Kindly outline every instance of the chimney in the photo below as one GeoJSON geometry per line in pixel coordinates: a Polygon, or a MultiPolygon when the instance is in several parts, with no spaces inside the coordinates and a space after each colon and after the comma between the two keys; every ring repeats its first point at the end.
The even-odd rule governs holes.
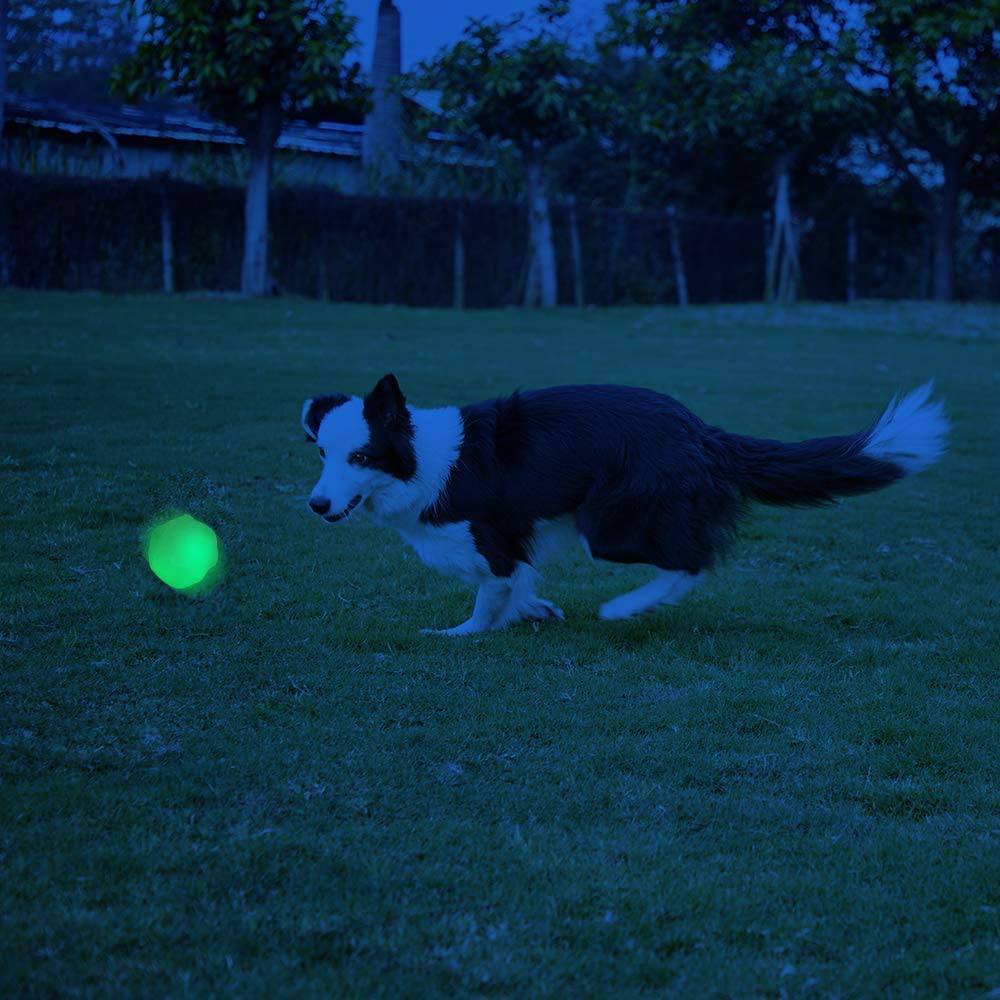
{"type": "Polygon", "coordinates": [[[402,138],[402,110],[400,97],[389,89],[390,82],[401,73],[401,26],[400,13],[393,0],[379,0],[376,35],[372,69],[373,107],[365,121],[362,150],[363,164],[379,178],[390,177],[398,172],[402,138]]]}

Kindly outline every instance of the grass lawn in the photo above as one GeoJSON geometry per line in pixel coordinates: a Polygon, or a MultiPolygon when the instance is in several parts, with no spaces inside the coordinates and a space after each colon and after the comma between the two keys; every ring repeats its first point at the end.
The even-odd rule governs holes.
{"type": "Polygon", "coordinates": [[[1000,710],[998,610],[1000,308],[882,305],[467,313],[341,307],[294,300],[258,302],[10,293],[0,296],[0,662],[3,680],[0,763],[0,994],[395,996],[1000,996],[1000,710]],[[472,592],[424,567],[392,532],[359,519],[340,529],[321,525],[303,504],[320,464],[297,425],[302,398],[321,390],[363,391],[391,369],[416,405],[464,401],[557,382],[610,381],[651,386],[679,397],[705,419],[740,432],[790,439],[860,430],[896,392],[935,376],[954,422],[953,449],[940,465],[887,491],[820,511],[756,510],[726,566],[681,605],[629,623],[597,622],[596,605],[644,579],[643,570],[589,563],[580,551],[549,567],[543,592],[567,611],[567,621],[464,640],[420,635],[420,626],[451,626],[468,615],[472,592]],[[224,583],[196,601],[170,592],[148,572],[139,544],[143,525],[166,507],[182,507],[216,527],[227,557],[224,583]]]}

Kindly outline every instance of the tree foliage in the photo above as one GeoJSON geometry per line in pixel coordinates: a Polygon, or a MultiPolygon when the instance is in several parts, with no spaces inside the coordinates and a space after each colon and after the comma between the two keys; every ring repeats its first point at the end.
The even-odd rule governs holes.
{"type": "Polygon", "coordinates": [[[6,33],[9,90],[35,96],[62,99],[101,101],[107,97],[109,79],[115,64],[132,49],[134,38],[122,3],[97,0],[27,0],[9,5],[6,33]]]}
{"type": "Polygon", "coordinates": [[[824,57],[794,31],[795,0],[779,0],[751,5],[731,0],[618,0],[608,8],[608,26],[601,49],[626,66],[634,82],[619,102],[627,109],[618,128],[646,173],[651,162],[659,166],[657,186],[668,201],[685,191],[701,157],[721,154],[726,159],[725,186],[745,174],[774,177],[774,227],[768,283],[769,293],[780,286],[782,299],[793,297],[798,271],[798,228],[791,212],[791,173],[796,162],[810,164],[832,156],[845,145],[851,131],[850,102],[824,57]]]}
{"type": "Polygon", "coordinates": [[[344,0],[148,0],[142,5],[143,37],[135,53],[117,69],[114,83],[120,93],[131,99],[168,91],[193,99],[206,111],[234,127],[247,143],[250,165],[245,208],[245,244],[241,288],[246,295],[263,295],[272,288],[268,270],[268,197],[273,149],[287,117],[327,115],[367,105],[370,91],[361,81],[359,64],[349,58],[355,42],[356,19],[347,14],[344,0]]]}
{"type": "Polygon", "coordinates": [[[806,10],[800,24],[802,32],[838,67],[843,84],[867,113],[876,153],[884,158],[918,195],[930,220],[934,249],[933,297],[946,300],[953,296],[955,250],[962,190],[994,187],[1000,147],[1000,0],[969,0],[962,4],[942,4],[933,0],[882,0],[852,4],[849,8],[833,0],[821,0],[806,10]]]}
{"type": "Polygon", "coordinates": [[[148,0],[139,8],[145,24],[138,48],[115,75],[116,89],[130,100],[167,91],[192,99],[202,108],[253,139],[262,116],[275,117],[328,115],[345,106],[356,110],[367,105],[368,89],[362,82],[360,64],[349,56],[355,44],[356,19],[347,13],[344,0],[148,0]]]}
{"type": "Polygon", "coordinates": [[[731,141],[745,154],[760,154],[766,158],[804,149],[821,151],[835,147],[856,124],[852,117],[855,110],[827,58],[797,29],[796,14],[800,5],[790,0],[777,0],[749,5],[733,0],[620,0],[609,7],[609,24],[604,46],[612,45],[627,58],[644,65],[642,86],[632,90],[631,103],[642,102],[638,112],[629,116],[634,126],[662,140],[704,145],[731,141]]]}
{"type": "Polygon", "coordinates": [[[510,142],[523,154],[545,156],[560,144],[580,134],[588,125],[587,108],[588,86],[587,65],[572,48],[563,24],[570,4],[550,1],[538,5],[532,17],[522,14],[506,20],[482,18],[469,20],[460,41],[440,52],[434,60],[421,64],[410,79],[412,88],[439,92],[440,111],[452,128],[472,137],[510,142]]]}
{"type": "Polygon", "coordinates": [[[524,304],[554,306],[558,300],[556,256],[549,205],[550,165],[553,152],[588,128],[592,79],[588,74],[589,64],[573,49],[564,23],[570,6],[566,0],[543,0],[534,10],[532,18],[522,14],[505,21],[483,18],[469,20],[459,41],[419,67],[410,80],[411,88],[439,92],[441,114],[448,128],[482,142],[505,143],[517,150],[523,166],[527,193],[530,241],[525,274],[524,304]]]}
{"type": "Polygon", "coordinates": [[[870,110],[872,126],[896,167],[917,178],[926,154],[939,164],[965,160],[982,148],[989,147],[1000,130],[1000,2],[996,0],[970,0],[962,4],[942,4],[933,0],[889,0],[852,4],[850,9],[829,0],[808,8],[801,20],[801,30],[838,68],[843,82],[855,99],[870,110]]]}

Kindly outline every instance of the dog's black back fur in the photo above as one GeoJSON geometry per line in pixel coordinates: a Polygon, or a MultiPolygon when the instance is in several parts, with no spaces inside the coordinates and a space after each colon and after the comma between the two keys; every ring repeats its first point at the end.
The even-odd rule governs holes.
{"type": "Polygon", "coordinates": [[[730,434],[705,423],[675,399],[646,389],[599,385],[560,387],[530,391],[466,406],[461,411],[464,433],[460,454],[440,497],[421,517],[432,525],[468,520],[477,546],[496,575],[509,576],[518,561],[530,561],[535,524],[571,513],[594,557],[625,563],[643,563],[697,574],[724,550],[749,500],[786,505],[822,504],[836,497],[878,489],[903,475],[895,465],[861,454],[867,435],[815,439],[791,444],[730,434]]]}

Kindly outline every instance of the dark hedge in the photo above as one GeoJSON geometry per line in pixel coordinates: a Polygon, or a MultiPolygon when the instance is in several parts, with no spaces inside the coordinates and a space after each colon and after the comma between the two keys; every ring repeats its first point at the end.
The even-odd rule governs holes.
{"type": "MultiPolygon", "coordinates": [[[[499,307],[519,303],[524,284],[527,219],[523,205],[449,200],[344,196],[326,188],[276,188],[271,197],[271,268],[276,291],[343,301],[450,307],[454,300],[453,253],[456,228],[461,218],[465,249],[465,303],[470,307],[499,307]]],[[[154,180],[99,180],[0,173],[4,194],[10,284],[21,287],[113,291],[154,290],[162,288],[161,215],[164,202],[170,207],[174,236],[175,286],[178,291],[235,290],[239,284],[242,232],[243,192],[239,189],[154,180]]],[[[672,303],[677,300],[666,213],[578,208],[586,303],[599,305],[672,303]]],[[[765,221],[688,215],[678,220],[691,302],[749,301],[761,298],[764,280],[765,221]]],[[[921,290],[921,232],[885,232],[899,221],[870,216],[859,225],[858,293],[865,297],[916,297],[921,290]]],[[[843,299],[846,287],[845,260],[846,219],[818,222],[804,239],[802,250],[804,291],[812,299],[843,299]]],[[[572,303],[574,290],[568,207],[558,204],[553,211],[561,301],[572,303]]]]}

